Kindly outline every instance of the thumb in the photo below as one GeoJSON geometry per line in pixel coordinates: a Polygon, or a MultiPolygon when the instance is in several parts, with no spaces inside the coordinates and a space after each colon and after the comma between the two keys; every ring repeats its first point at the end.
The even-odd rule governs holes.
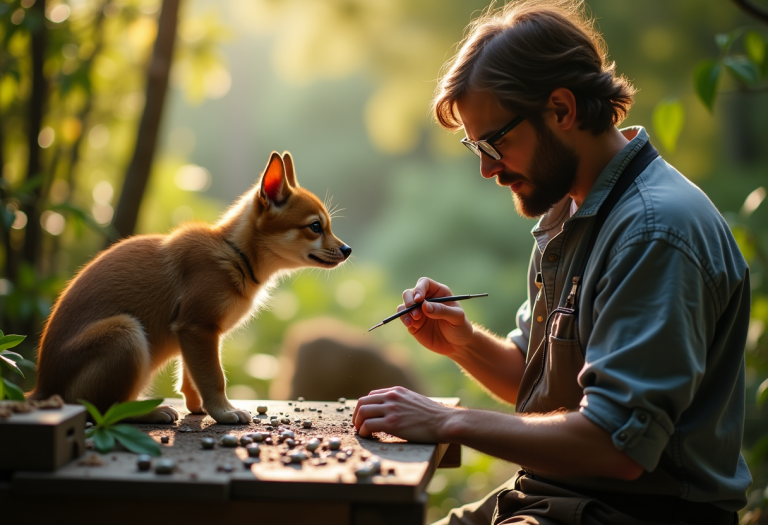
{"type": "Polygon", "coordinates": [[[431,319],[445,320],[452,325],[460,325],[464,323],[465,319],[464,310],[457,306],[453,307],[439,303],[425,302],[422,309],[426,316],[431,319]]]}

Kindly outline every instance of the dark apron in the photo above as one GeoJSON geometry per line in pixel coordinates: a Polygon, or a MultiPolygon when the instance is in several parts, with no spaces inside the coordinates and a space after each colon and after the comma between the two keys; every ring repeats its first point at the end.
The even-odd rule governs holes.
{"type": "MultiPolygon", "coordinates": [[[[539,291],[533,307],[533,319],[546,316],[546,324],[533,323],[525,370],[520,385],[516,409],[517,413],[546,413],[559,410],[576,411],[584,394],[577,378],[584,365],[585,354],[578,333],[578,293],[590,255],[603,224],[617,202],[638,176],[659,154],[648,141],[631,159],[597,213],[587,246],[582,257],[574,257],[568,272],[571,289],[555,290],[555,297],[561,296],[557,307],[548,313],[543,291],[541,272],[535,277],[539,291]]],[[[731,525],[735,515],[711,504],[695,503],[680,499],[683,488],[674,473],[677,469],[671,460],[664,456],[653,472],[645,472],[635,481],[596,477],[570,478],[543,477],[531,469],[525,468],[523,476],[595,498],[632,516],[662,523],[694,523],[698,525],[731,525]]],[[[497,513],[500,518],[518,511],[519,496],[503,490],[499,495],[497,513]],[[510,499],[505,506],[505,495],[510,499]]]]}

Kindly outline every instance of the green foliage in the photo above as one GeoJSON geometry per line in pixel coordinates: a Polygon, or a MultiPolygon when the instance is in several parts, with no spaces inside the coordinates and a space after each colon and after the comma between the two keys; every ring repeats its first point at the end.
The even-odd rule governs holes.
{"type": "MultiPolygon", "coordinates": [[[[17,353],[7,350],[17,346],[27,337],[18,335],[5,335],[0,329],[0,366],[0,371],[5,370],[9,370],[19,375],[23,378],[25,377],[19,365],[29,365],[29,362],[17,353]]],[[[0,378],[0,400],[7,399],[22,401],[25,399],[23,392],[16,384],[5,378],[0,378]]]]}
{"type": "Polygon", "coordinates": [[[161,403],[163,399],[150,399],[152,400],[132,401],[112,405],[103,416],[94,405],[85,400],[79,400],[86,408],[96,424],[86,431],[87,436],[93,438],[97,450],[102,453],[107,453],[113,449],[117,440],[127,449],[138,454],[148,454],[158,457],[161,453],[161,448],[151,437],[135,428],[124,424],[116,424],[121,420],[146,414],[152,411],[161,403]]]}
{"type": "Polygon", "coordinates": [[[715,100],[717,93],[717,87],[720,76],[721,69],[721,65],[718,61],[712,60],[707,60],[698,64],[694,73],[694,82],[696,93],[699,97],[701,101],[710,111],[713,109],[715,100]]]}
{"type": "Polygon", "coordinates": [[[656,135],[664,148],[671,152],[675,151],[677,141],[682,131],[685,119],[685,109],[681,102],[677,99],[671,99],[669,100],[661,101],[654,109],[652,117],[653,128],[656,135]]]}

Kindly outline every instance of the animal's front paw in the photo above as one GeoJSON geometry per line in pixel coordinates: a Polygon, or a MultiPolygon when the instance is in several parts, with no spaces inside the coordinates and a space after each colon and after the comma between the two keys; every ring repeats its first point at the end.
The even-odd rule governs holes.
{"type": "Polygon", "coordinates": [[[250,424],[252,421],[252,416],[247,410],[237,409],[231,406],[229,409],[214,411],[213,412],[209,411],[209,415],[214,418],[218,424],[250,424]]]}
{"type": "Polygon", "coordinates": [[[206,413],[204,409],[201,404],[195,405],[188,403],[187,402],[186,406],[190,413],[193,414],[204,414],[206,413]]]}

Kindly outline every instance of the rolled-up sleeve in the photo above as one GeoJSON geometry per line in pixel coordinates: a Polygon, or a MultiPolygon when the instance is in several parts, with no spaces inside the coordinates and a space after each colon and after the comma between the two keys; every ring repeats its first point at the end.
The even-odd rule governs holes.
{"type": "Polygon", "coordinates": [[[605,272],[599,281],[592,314],[594,325],[585,353],[585,364],[579,376],[579,383],[585,389],[580,410],[588,418],[611,434],[614,445],[648,471],[655,469],[681,414],[690,404],[705,372],[708,344],[713,337],[717,305],[710,281],[693,254],[678,245],[659,239],[651,241],[629,242],[609,261],[605,272]]]}
{"type": "Polygon", "coordinates": [[[507,339],[512,342],[525,354],[527,353],[531,327],[531,313],[530,302],[526,301],[519,308],[516,315],[516,321],[517,327],[507,335],[507,339]]]}

